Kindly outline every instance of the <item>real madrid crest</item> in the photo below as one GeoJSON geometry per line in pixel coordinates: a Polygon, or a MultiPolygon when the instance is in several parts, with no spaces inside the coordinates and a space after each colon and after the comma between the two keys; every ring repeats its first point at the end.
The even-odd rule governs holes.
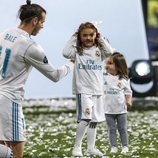
{"type": "Polygon", "coordinates": [[[101,54],[102,53],[98,50],[96,50],[96,56],[100,56],[101,54]]]}
{"type": "Polygon", "coordinates": [[[117,87],[121,88],[122,86],[121,82],[120,81],[117,85],[117,87]]]}
{"type": "Polygon", "coordinates": [[[90,110],[91,109],[87,108],[86,107],[85,112],[88,116],[90,114],[90,110]]]}

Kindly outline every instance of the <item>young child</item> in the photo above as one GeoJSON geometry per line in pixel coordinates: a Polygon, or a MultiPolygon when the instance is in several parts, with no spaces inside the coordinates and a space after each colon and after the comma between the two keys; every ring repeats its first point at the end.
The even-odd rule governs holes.
{"type": "Polygon", "coordinates": [[[82,156],[82,151],[81,147],[83,138],[87,131],[87,148],[88,148],[87,152],[91,155],[96,155],[101,156],[103,155],[99,150],[95,148],[96,134],[97,128],[97,123],[105,120],[105,116],[104,116],[102,99],[103,93],[103,79],[102,75],[103,71],[103,62],[106,56],[113,53],[114,49],[110,46],[107,40],[103,39],[98,32],[97,28],[90,22],[86,22],[81,24],[78,29],[78,32],[74,34],[68,42],[63,51],[63,55],[67,58],[75,61],[73,77],[73,92],[76,96],[77,112],[77,116],[78,124],[75,142],[74,147],[72,153],[73,156],[82,156]]]}
{"type": "Polygon", "coordinates": [[[127,123],[127,107],[131,107],[132,105],[132,92],[130,86],[130,81],[128,77],[128,70],[126,62],[124,57],[121,53],[117,52],[115,52],[107,58],[106,59],[106,64],[105,68],[107,72],[103,74],[104,82],[104,95],[105,115],[107,124],[109,132],[109,137],[111,148],[111,153],[117,153],[118,151],[116,137],[116,133],[118,129],[118,133],[119,132],[122,145],[122,154],[126,154],[128,151],[128,144],[127,123]]]}

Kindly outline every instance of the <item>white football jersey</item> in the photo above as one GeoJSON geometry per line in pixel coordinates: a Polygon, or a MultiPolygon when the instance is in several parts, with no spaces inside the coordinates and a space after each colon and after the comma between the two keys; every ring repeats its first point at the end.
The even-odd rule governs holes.
{"type": "Polygon", "coordinates": [[[127,113],[127,107],[125,97],[125,95],[129,95],[132,96],[132,91],[130,85],[130,80],[127,78],[119,79],[119,77],[118,75],[114,76],[108,73],[104,73],[103,75],[104,81],[104,101],[105,113],[108,114],[116,114],[127,113]]]}
{"type": "Polygon", "coordinates": [[[41,46],[36,43],[30,38],[29,34],[22,30],[18,28],[14,28],[1,33],[0,34],[0,94],[1,94],[11,99],[15,99],[19,100],[23,99],[24,91],[24,86],[32,67],[34,67],[51,80],[55,82],[59,80],[63,77],[69,72],[72,65],[69,63],[65,65],[58,69],[57,69],[52,65],[49,63],[43,49],[42,50],[41,46]]]}
{"type": "Polygon", "coordinates": [[[72,36],[70,40],[68,42],[63,51],[63,53],[64,57],[75,60],[75,63],[73,77],[73,93],[75,94],[82,93],[94,95],[102,95],[103,93],[103,76],[102,78],[103,70],[103,62],[106,56],[112,53],[113,53],[114,49],[110,46],[108,42],[102,38],[101,37],[99,43],[100,43],[102,47],[99,48],[95,46],[93,46],[90,48],[84,48],[82,55],[80,55],[78,54],[75,46],[76,46],[76,40],[77,40],[75,36],[72,36]]]}

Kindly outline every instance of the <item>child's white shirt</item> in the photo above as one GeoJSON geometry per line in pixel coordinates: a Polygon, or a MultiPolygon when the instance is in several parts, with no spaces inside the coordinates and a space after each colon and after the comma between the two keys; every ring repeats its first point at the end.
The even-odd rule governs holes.
{"type": "Polygon", "coordinates": [[[103,73],[104,87],[104,104],[105,114],[116,114],[127,113],[127,107],[125,97],[125,95],[132,95],[132,91],[130,85],[130,80],[128,78],[124,78],[120,80],[118,75],[114,76],[108,73],[103,73]]]}
{"type": "Polygon", "coordinates": [[[74,36],[72,36],[70,40],[68,42],[63,51],[63,53],[64,57],[75,60],[75,63],[73,77],[73,94],[77,94],[82,93],[94,95],[103,95],[103,76],[102,78],[103,70],[103,62],[107,55],[113,53],[114,50],[106,40],[102,39],[100,39],[100,42],[102,46],[103,47],[99,48],[95,46],[93,46],[89,48],[85,48],[82,53],[82,55],[79,55],[79,53],[77,53],[76,46],[76,37],[74,36]]]}

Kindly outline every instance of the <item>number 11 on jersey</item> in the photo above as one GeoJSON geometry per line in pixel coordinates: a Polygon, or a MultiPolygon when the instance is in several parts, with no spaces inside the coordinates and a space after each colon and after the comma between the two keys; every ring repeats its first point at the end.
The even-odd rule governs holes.
{"type": "MultiPolygon", "coordinates": [[[[1,75],[2,75],[2,78],[5,78],[6,76],[7,69],[8,65],[11,52],[11,50],[7,48],[6,47],[5,53],[5,57],[3,63],[1,75]]],[[[2,54],[1,55],[2,52],[2,48],[0,45],[0,57],[2,54]]]]}

